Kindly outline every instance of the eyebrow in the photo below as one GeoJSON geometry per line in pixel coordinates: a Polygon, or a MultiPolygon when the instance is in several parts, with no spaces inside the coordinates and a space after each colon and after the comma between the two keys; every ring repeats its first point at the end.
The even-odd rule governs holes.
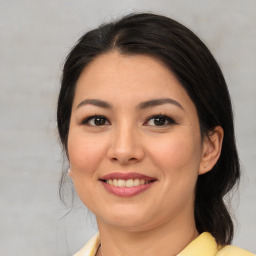
{"type": "MultiPolygon", "coordinates": [[[[154,99],[143,102],[138,105],[139,110],[140,109],[144,109],[152,107],[154,107],[165,104],[171,104],[175,105],[183,110],[185,110],[184,109],[180,103],[173,99],[169,98],[162,98],[158,99],[154,99]]],[[[81,106],[88,105],[92,105],[103,108],[110,109],[112,108],[112,105],[110,103],[97,99],[86,99],[79,103],[76,109],[80,108],[81,106]]]]}
{"type": "Polygon", "coordinates": [[[84,100],[78,104],[79,105],[75,108],[77,109],[81,107],[81,106],[88,105],[92,105],[97,106],[102,108],[106,108],[108,109],[112,108],[112,105],[104,101],[97,99],[88,99],[84,100]]]}
{"type": "Polygon", "coordinates": [[[161,98],[159,99],[154,99],[147,101],[143,102],[138,105],[139,109],[144,109],[157,106],[165,104],[171,104],[175,105],[183,110],[184,110],[184,109],[180,103],[173,99],[169,98],[161,98]]]}

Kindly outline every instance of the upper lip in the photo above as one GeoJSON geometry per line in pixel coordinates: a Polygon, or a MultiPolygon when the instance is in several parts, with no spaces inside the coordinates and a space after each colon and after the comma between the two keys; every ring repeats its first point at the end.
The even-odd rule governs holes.
{"type": "Polygon", "coordinates": [[[151,177],[138,173],[132,172],[126,173],[116,172],[112,172],[114,173],[110,173],[101,177],[100,180],[106,180],[121,179],[125,180],[132,179],[142,179],[148,181],[156,180],[156,178],[151,177]]]}

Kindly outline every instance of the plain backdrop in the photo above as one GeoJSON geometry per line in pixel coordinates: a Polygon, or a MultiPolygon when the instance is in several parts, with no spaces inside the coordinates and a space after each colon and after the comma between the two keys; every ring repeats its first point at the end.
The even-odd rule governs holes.
{"type": "Polygon", "coordinates": [[[134,11],[147,11],[165,15],[176,19],[194,31],[208,46],[221,66],[230,90],[234,106],[237,143],[243,168],[243,174],[239,195],[234,196],[233,208],[238,222],[235,235],[234,244],[252,251],[256,253],[256,171],[255,167],[256,153],[256,84],[256,0],[250,0],[213,0],[132,0],[128,1],[114,0],[72,0],[0,0],[0,165],[0,241],[1,255],[12,256],[22,255],[31,256],[55,256],[72,255],[98,230],[93,217],[78,201],[70,213],[60,201],[58,195],[58,182],[62,167],[62,155],[56,131],[56,105],[62,66],[66,55],[72,46],[84,32],[112,19],[134,11]]]}

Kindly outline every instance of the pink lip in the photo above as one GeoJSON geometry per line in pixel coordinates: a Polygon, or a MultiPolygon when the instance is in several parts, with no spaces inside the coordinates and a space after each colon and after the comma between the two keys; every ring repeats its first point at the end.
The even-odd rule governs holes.
{"type": "Polygon", "coordinates": [[[157,180],[156,179],[156,178],[151,177],[141,174],[132,172],[128,173],[125,173],[115,172],[106,175],[100,178],[100,180],[119,179],[127,180],[130,179],[143,179],[147,181],[157,180]]]}
{"type": "Polygon", "coordinates": [[[136,195],[148,189],[154,184],[157,179],[152,177],[147,176],[142,174],[132,172],[128,173],[124,173],[116,172],[115,173],[111,173],[104,176],[99,179],[106,190],[111,193],[118,196],[125,197],[131,197],[136,195]],[[121,179],[125,180],[132,179],[143,179],[147,181],[151,181],[150,183],[133,187],[115,187],[105,182],[105,181],[110,179],[112,180],[115,179],[121,179]]]}
{"type": "Polygon", "coordinates": [[[156,182],[152,182],[147,184],[141,185],[134,187],[115,187],[103,181],[101,181],[105,189],[111,193],[118,196],[125,197],[131,197],[136,195],[150,188],[156,182]]]}

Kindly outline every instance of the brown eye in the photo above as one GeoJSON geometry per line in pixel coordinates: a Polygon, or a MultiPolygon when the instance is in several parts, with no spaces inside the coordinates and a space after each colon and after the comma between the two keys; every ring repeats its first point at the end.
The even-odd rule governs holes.
{"type": "Polygon", "coordinates": [[[105,125],[106,121],[105,119],[100,117],[95,117],[97,118],[92,119],[95,125],[98,126],[105,125]]]}
{"type": "Polygon", "coordinates": [[[167,122],[168,121],[164,118],[162,117],[158,117],[153,119],[154,125],[159,126],[165,125],[167,122]]]}
{"type": "Polygon", "coordinates": [[[146,123],[146,125],[151,126],[164,126],[168,125],[175,124],[175,121],[171,118],[165,115],[156,115],[158,116],[153,116],[148,119],[146,123]]]}
{"type": "Polygon", "coordinates": [[[110,124],[108,120],[103,116],[95,115],[96,116],[91,116],[82,121],[82,125],[83,124],[91,126],[101,126],[108,125],[110,124]]]}

